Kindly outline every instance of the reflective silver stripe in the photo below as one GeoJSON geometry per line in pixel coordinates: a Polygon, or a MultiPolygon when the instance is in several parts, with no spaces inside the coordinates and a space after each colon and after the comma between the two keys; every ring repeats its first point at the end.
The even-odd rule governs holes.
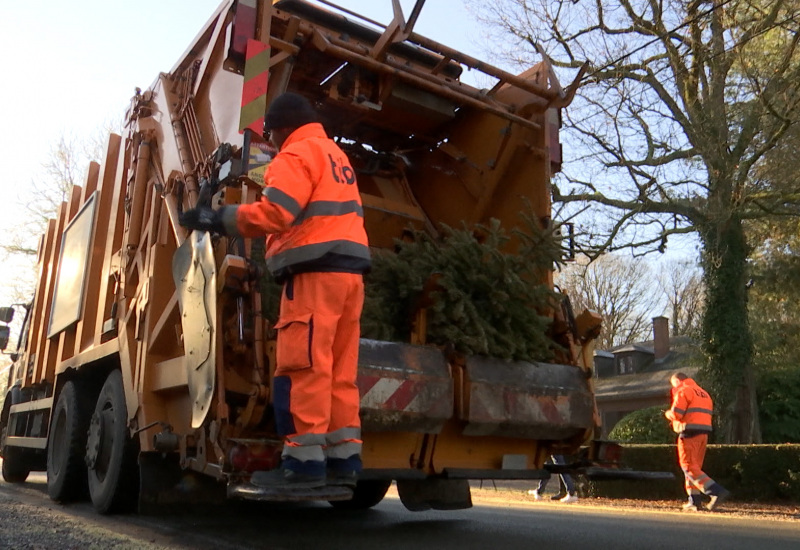
{"type": "Polygon", "coordinates": [[[308,434],[303,434],[295,435],[287,437],[287,441],[294,445],[299,445],[303,446],[310,445],[324,445],[326,442],[326,438],[325,434],[317,434],[312,433],[308,434]]]}
{"type": "Polygon", "coordinates": [[[296,218],[292,225],[298,225],[307,219],[316,216],[340,216],[354,213],[363,218],[363,208],[356,200],[342,202],[332,201],[315,201],[308,204],[305,209],[296,218]]]}
{"type": "Polygon", "coordinates": [[[220,217],[226,232],[230,236],[240,237],[237,226],[237,216],[238,206],[225,206],[220,211],[220,217]]]}
{"type": "Polygon", "coordinates": [[[316,243],[290,249],[271,257],[267,258],[267,265],[269,270],[273,273],[288,266],[314,260],[320,258],[328,253],[333,253],[355,257],[359,258],[370,259],[370,255],[369,248],[362,244],[347,240],[335,240],[322,243],[316,243]]]}
{"type": "Polygon", "coordinates": [[[301,207],[297,201],[292,197],[279,189],[272,187],[266,187],[262,193],[269,201],[282,207],[288,211],[295,218],[301,213],[301,207]]]}
{"type": "Polygon", "coordinates": [[[354,455],[360,455],[362,451],[362,443],[349,441],[347,442],[337,444],[327,447],[326,452],[328,458],[335,459],[346,459],[354,455]]]}
{"type": "Polygon", "coordinates": [[[713,414],[713,410],[709,409],[699,408],[695,408],[689,407],[691,408],[687,409],[686,413],[705,413],[711,415],[713,414]]]}
{"type": "Polygon", "coordinates": [[[361,429],[357,427],[345,427],[333,432],[326,434],[326,441],[328,445],[334,445],[338,443],[355,440],[360,441],[361,439],[361,429]]]}
{"type": "Polygon", "coordinates": [[[312,461],[321,462],[325,462],[325,454],[321,445],[312,445],[294,446],[284,445],[282,453],[282,458],[292,457],[302,462],[312,461]]]}
{"type": "Polygon", "coordinates": [[[702,424],[686,424],[684,430],[706,431],[710,432],[712,430],[711,426],[702,424]]]}
{"type": "Polygon", "coordinates": [[[685,470],[685,475],[690,484],[698,488],[702,493],[707,493],[707,489],[715,482],[705,473],[697,478],[692,477],[691,473],[685,470]]]}
{"type": "Polygon", "coordinates": [[[683,409],[678,408],[674,408],[673,411],[676,414],[681,415],[685,414],[686,411],[683,409]]]}

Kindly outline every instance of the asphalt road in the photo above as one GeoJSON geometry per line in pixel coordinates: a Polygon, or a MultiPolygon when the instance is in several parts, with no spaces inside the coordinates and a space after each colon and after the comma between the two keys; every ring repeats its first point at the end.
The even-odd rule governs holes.
{"type": "Polygon", "coordinates": [[[36,474],[24,485],[10,485],[0,481],[0,548],[40,550],[53,549],[195,549],[199,550],[256,549],[282,550],[287,549],[355,550],[378,549],[496,550],[515,549],[670,550],[674,549],[775,550],[800,548],[800,521],[776,521],[733,518],[715,514],[682,514],[678,512],[597,508],[580,502],[574,505],[534,503],[477,503],[471,510],[453,511],[408,512],[392,494],[374,509],[358,513],[335,510],[325,503],[285,505],[254,503],[236,504],[199,515],[178,515],[167,517],[119,516],[103,517],[96,515],[88,502],[61,506],[48,499],[43,475],[36,474]]]}

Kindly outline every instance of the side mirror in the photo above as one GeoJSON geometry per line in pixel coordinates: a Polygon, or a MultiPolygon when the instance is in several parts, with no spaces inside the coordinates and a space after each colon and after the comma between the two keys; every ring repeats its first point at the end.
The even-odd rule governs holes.
{"type": "Polygon", "coordinates": [[[0,322],[6,323],[10,323],[13,319],[14,315],[14,307],[0,307],[0,322]]]}
{"type": "Polygon", "coordinates": [[[5,325],[0,325],[0,351],[5,350],[8,344],[10,331],[9,327],[5,325]]]}

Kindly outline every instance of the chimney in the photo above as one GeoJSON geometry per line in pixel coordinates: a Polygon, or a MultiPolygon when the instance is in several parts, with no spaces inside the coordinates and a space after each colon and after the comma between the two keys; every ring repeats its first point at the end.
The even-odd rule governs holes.
{"type": "Polygon", "coordinates": [[[659,360],[667,356],[670,350],[669,333],[669,319],[663,316],[653,317],[654,360],[659,360]]]}

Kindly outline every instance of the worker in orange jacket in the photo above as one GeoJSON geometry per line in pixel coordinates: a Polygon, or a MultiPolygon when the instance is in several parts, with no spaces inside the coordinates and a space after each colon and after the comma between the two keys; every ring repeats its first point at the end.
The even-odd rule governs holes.
{"type": "Polygon", "coordinates": [[[276,369],[273,384],[273,401],[277,428],[285,438],[280,469],[252,473],[252,484],[277,490],[312,489],[328,485],[354,486],[361,468],[360,397],[356,382],[361,313],[364,299],[363,273],[370,268],[370,254],[355,173],[345,153],[327,135],[310,103],[299,94],[283,93],[272,102],[265,117],[265,130],[278,153],[266,169],[264,194],[258,202],[214,210],[203,206],[182,214],[181,223],[193,229],[210,230],[233,236],[254,237],[267,235],[266,263],[269,270],[283,286],[277,330],[276,369]]]}
{"type": "Polygon", "coordinates": [[[686,511],[697,511],[701,506],[701,494],[709,495],[710,499],[707,508],[711,511],[731,494],[702,470],[708,438],[712,430],[713,402],[709,394],[692,379],[679,371],[671,377],[672,393],[672,405],[665,415],[672,423],[672,429],[679,435],[677,444],[679,463],[685,475],[685,487],[690,500],[682,507],[686,511]]]}

